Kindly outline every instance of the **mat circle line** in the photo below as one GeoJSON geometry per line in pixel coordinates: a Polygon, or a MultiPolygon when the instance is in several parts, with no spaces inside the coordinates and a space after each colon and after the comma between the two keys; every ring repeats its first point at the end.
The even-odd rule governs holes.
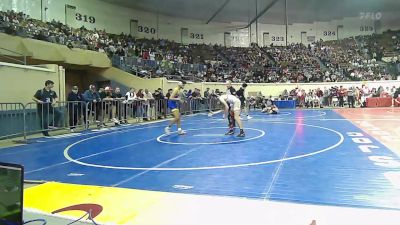
{"type": "MultiPolygon", "coordinates": [[[[240,139],[232,141],[211,142],[195,142],[191,143],[187,142],[173,142],[161,140],[163,138],[161,137],[165,137],[169,136],[167,134],[163,134],[157,137],[157,141],[161,143],[167,144],[180,145],[203,145],[222,144],[227,144],[236,143],[253,140],[256,139],[263,137],[265,135],[265,131],[253,128],[245,128],[245,130],[252,130],[259,131],[260,133],[260,135],[253,137],[245,139],[240,139]]],[[[186,129],[186,131],[194,130],[198,130],[215,129],[215,128],[220,129],[226,129],[226,127],[211,127],[207,128],[202,128],[190,129],[186,129]]],[[[175,134],[178,132],[174,132],[171,134],[175,134]]]]}
{"type": "Polygon", "coordinates": [[[334,133],[340,137],[340,140],[335,144],[323,149],[313,152],[296,156],[280,159],[249,163],[218,166],[193,167],[130,167],[112,166],[108,166],[89,163],[82,162],[78,160],[72,158],[69,154],[69,150],[75,145],[90,139],[97,137],[96,136],[81,140],[72,144],[68,146],[64,149],[64,156],[68,161],[85,166],[91,167],[112,169],[125,170],[155,171],[186,171],[201,170],[220,169],[235,168],[253,166],[270,164],[280,162],[293,160],[307,157],[319,154],[333,149],[341,145],[344,141],[344,136],[339,132],[335,130],[329,128],[313,125],[301,123],[274,122],[270,123],[279,123],[286,124],[301,125],[305,126],[318,128],[330,131],[334,133]]]}

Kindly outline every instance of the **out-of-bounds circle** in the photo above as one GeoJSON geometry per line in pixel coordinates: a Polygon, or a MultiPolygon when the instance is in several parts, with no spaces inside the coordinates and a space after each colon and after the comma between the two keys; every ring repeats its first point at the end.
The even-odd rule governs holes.
{"type": "MultiPolygon", "coordinates": [[[[324,116],[328,113],[321,111],[317,110],[319,111],[314,111],[320,113],[317,115],[305,115],[303,116],[291,113],[292,112],[281,112],[277,114],[271,114],[273,115],[267,114],[263,114],[260,112],[256,113],[258,114],[252,114],[250,111],[250,116],[258,120],[261,119],[272,119],[272,118],[276,119],[280,119],[285,118],[290,119],[303,118],[301,119],[308,118],[319,117],[324,116]],[[293,117],[295,118],[287,117],[286,117],[291,115],[295,116],[293,117]],[[285,117],[281,117],[281,116],[286,116],[285,117]]],[[[216,114],[217,115],[211,116],[212,120],[227,120],[220,117],[220,115],[216,114]]],[[[251,121],[251,120],[252,119],[248,120],[251,121]]]]}
{"type": "Polygon", "coordinates": [[[272,117],[287,116],[292,115],[292,113],[288,112],[280,112],[277,114],[271,114],[259,112],[262,114],[254,114],[250,116],[253,117],[265,117],[269,116],[272,117]]]}
{"type": "MultiPolygon", "coordinates": [[[[169,136],[170,135],[165,134],[163,134],[157,137],[157,141],[161,143],[179,145],[206,145],[223,144],[227,144],[243,142],[252,140],[260,138],[264,136],[265,135],[265,131],[253,128],[245,128],[245,131],[248,130],[259,132],[259,135],[251,137],[239,138],[235,138],[235,140],[222,141],[208,142],[176,142],[165,140],[162,139],[169,136]]],[[[226,127],[209,127],[207,128],[206,128],[187,129],[187,131],[205,130],[220,129],[224,129],[224,131],[226,131],[226,127]]],[[[175,131],[174,133],[170,134],[173,135],[177,135],[175,131]]],[[[225,135],[224,134],[220,132],[223,136],[225,135]]],[[[181,137],[185,137],[184,135],[181,137]]],[[[227,136],[230,137],[232,136],[227,136]]]]}
{"type": "MultiPolygon", "coordinates": [[[[274,119],[279,119],[279,120],[283,119],[287,119],[291,118],[286,116],[290,116],[292,114],[289,112],[284,112],[276,114],[261,113],[260,111],[260,114],[251,114],[250,116],[254,119],[260,120],[265,119],[269,119],[267,120],[274,119]]],[[[251,121],[252,119],[249,120],[245,119],[245,121],[251,121]]]]}
{"type": "Polygon", "coordinates": [[[269,123],[277,123],[298,125],[312,127],[321,129],[329,131],[335,134],[340,137],[338,142],[328,147],[318,150],[313,151],[309,153],[280,159],[264,161],[250,163],[215,166],[193,167],[131,167],[115,166],[101,165],[90,163],[86,163],[72,158],[69,154],[69,150],[74,146],[85,141],[101,136],[108,135],[104,134],[93,137],[86,138],[71,144],[64,149],[64,157],[69,161],[78,164],[90,167],[101,168],[113,169],[124,170],[131,170],[154,171],[186,171],[201,170],[218,169],[235,168],[252,166],[263,165],[287,161],[304,158],[319,154],[334,149],[343,143],[345,137],[341,133],[335,130],[328,128],[315,125],[311,125],[302,123],[294,123],[274,121],[269,123]]]}

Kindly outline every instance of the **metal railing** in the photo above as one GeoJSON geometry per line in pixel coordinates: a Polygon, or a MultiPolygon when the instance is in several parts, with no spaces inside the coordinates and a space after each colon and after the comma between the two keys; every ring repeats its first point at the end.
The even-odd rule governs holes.
{"type": "MultiPolygon", "coordinates": [[[[139,123],[145,121],[157,120],[166,118],[172,113],[167,106],[167,99],[154,100],[156,99],[126,101],[128,100],[105,100],[97,102],[95,101],[89,102],[79,101],[57,102],[56,104],[46,103],[39,104],[33,102],[25,104],[19,103],[0,103],[0,140],[15,137],[22,138],[21,142],[27,143],[28,139],[32,138],[32,134],[42,133],[47,136],[49,132],[59,130],[68,130],[72,132],[112,126],[118,126],[122,124],[133,123],[139,123]]],[[[194,99],[187,99],[178,105],[182,114],[191,114],[219,110],[221,107],[217,98],[211,98],[207,99],[199,98],[194,99]]]]}
{"type": "MultiPolygon", "coordinates": [[[[1,127],[0,132],[0,138],[7,138],[12,137],[18,135],[23,135],[25,134],[26,115],[25,110],[25,106],[21,103],[0,103],[0,123],[1,127]]],[[[24,140],[26,138],[24,135],[24,140]]]]}

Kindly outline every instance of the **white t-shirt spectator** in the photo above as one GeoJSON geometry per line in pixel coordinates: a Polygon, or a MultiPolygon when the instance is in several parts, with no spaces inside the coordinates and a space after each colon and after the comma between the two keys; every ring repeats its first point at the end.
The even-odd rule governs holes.
{"type": "Polygon", "coordinates": [[[143,92],[145,101],[144,103],[145,105],[149,105],[149,100],[153,100],[154,99],[152,93],[151,92],[145,93],[147,92],[143,92]]]}
{"type": "Polygon", "coordinates": [[[116,51],[116,47],[115,49],[114,45],[110,45],[109,48],[110,52],[115,53],[116,51]]]}
{"type": "Polygon", "coordinates": [[[153,60],[154,62],[155,58],[155,54],[156,53],[152,52],[150,54],[150,60],[153,60]]]}
{"type": "Polygon", "coordinates": [[[132,93],[128,91],[125,95],[127,101],[130,102],[134,101],[136,98],[136,93],[134,92],[132,93]]]}
{"type": "Polygon", "coordinates": [[[313,101],[313,97],[311,95],[307,95],[305,98],[305,101],[308,102],[312,102],[313,101]]]}
{"type": "Polygon", "coordinates": [[[392,95],[395,99],[397,96],[393,96],[396,91],[396,88],[393,86],[391,89],[390,94],[391,92],[391,97],[392,95]]]}
{"type": "Polygon", "coordinates": [[[150,100],[153,99],[153,96],[151,92],[149,91],[147,94],[144,92],[143,91],[144,97],[146,100],[150,100]]]}
{"type": "Polygon", "coordinates": [[[363,92],[363,96],[369,97],[368,96],[370,95],[370,91],[368,87],[365,86],[362,90],[363,92]]]}
{"type": "Polygon", "coordinates": [[[97,41],[99,38],[99,34],[98,33],[94,33],[92,36],[93,40],[97,41]]]}

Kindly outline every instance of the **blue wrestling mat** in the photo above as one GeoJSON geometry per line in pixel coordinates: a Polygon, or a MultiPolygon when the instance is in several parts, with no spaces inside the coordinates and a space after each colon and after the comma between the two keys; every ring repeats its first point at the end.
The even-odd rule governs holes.
{"type": "Polygon", "coordinates": [[[64,182],[68,183],[98,185],[171,192],[227,196],[328,205],[400,209],[400,188],[394,177],[400,173],[400,160],[398,156],[374,138],[368,135],[351,122],[332,110],[286,110],[277,115],[266,115],[259,112],[252,112],[253,119],[244,121],[246,137],[225,136],[227,121],[219,114],[209,117],[203,114],[184,117],[182,125],[188,134],[180,136],[175,133],[168,136],[163,133],[166,121],[143,125],[127,126],[116,129],[108,129],[78,134],[39,139],[40,142],[24,146],[0,149],[0,161],[24,164],[26,172],[26,179],[64,182]],[[368,147],[371,154],[367,154],[368,147]]]}

